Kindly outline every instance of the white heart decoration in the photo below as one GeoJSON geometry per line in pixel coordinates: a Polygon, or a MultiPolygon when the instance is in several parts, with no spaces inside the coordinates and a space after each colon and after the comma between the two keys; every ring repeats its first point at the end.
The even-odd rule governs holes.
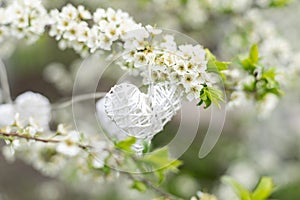
{"type": "Polygon", "coordinates": [[[105,111],[107,114],[116,124],[120,128],[122,132],[128,136],[133,136],[139,139],[144,140],[151,139],[156,134],[161,131],[166,123],[171,120],[171,119],[181,107],[181,93],[177,92],[176,88],[167,83],[160,83],[149,88],[148,93],[146,94],[141,92],[135,85],[127,83],[121,83],[123,84],[116,85],[109,91],[105,97],[105,111]]]}

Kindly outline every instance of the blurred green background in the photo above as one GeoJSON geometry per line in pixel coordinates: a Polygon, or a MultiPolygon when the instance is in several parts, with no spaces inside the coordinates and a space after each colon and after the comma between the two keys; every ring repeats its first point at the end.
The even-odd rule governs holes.
{"type": "MultiPolygon", "coordinates": [[[[255,112],[243,113],[243,109],[228,112],[222,135],[212,152],[203,159],[198,159],[198,153],[209,124],[209,111],[201,111],[202,121],[196,138],[193,143],[180,159],[184,162],[180,174],[170,174],[162,187],[171,192],[187,198],[195,194],[199,190],[226,196],[228,189],[220,183],[220,178],[226,174],[236,177],[249,187],[254,187],[260,176],[267,175],[273,177],[278,187],[271,199],[294,200],[300,200],[300,194],[300,98],[299,81],[295,80],[294,86],[287,91],[285,96],[270,117],[266,119],[259,119],[255,112]]],[[[131,1],[115,0],[108,1],[100,0],[92,1],[68,1],[77,4],[84,4],[93,11],[97,7],[108,7],[119,8],[130,13],[138,22],[147,23],[160,27],[174,29],[191,37],[204,46],[210,48],[217,56],[226,60],[231,59],[221,46],[234,29],[233,21],[238,16],[244,14],[237,12],[223,12],[210,11],[205,22],[192,22],[184,16],[188,14],[189,10],[187,1],[129,0],[131,1]]],[[[140,194],[129,189],[130,183],[121,177],[114,182],[94,183],[74,183],[44,176],[19,159],[12,163],[6,161],[0,153],[0,200],[32,200],[47,199],[51,200],[86,199],[144,199],[147,194],[140,194]]],[[[54,39],[44,35],[37,43],[28,46],[22,42],[18,42],[16,48],[10,56],[4,59],[8,72],[12,95],[14,97],[23,92],[29,90],[42,93],[54,102],[71,95],[71,88],[59,89],[53,84],[46,80],[45,69],[53,62],[62,64],[66,72],[71,74],[76,72],[76,60],[80,59],[72,50],[60,51],[54,39]]],[[[283,8],[260,9],[259,12],[275,25],[281,36],[291,43],[291,48],[299,50],[300,41],[298,37],[300,33],[299,24],[300,11],[299,0],[283,8]]],[[[163,132],[156,136],[153,142],[154,146],[160,146],[168,142],[174,135],[178,126],[178,120],[174,120],[168,124],[163,132]]],[[[66,0],[44,1],[48,8],[60,7],[68,2],[66,0]]],[[[114,81],[110,76],[104,78],[104,88],[109,89],[109,85],[114,81]]],[[[203,17],[196,13],[194,19],[203,17]]],[[[219,198],[226,200],[233,199],[219,198]]]]}

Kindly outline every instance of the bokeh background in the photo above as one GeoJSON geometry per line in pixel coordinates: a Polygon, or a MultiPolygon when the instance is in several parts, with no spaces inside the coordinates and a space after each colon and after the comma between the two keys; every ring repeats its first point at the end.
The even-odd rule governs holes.
{"type": "MultiPolygon", "coordinates": [[[[300,83],[296,77],[286,89],[285,95],[276,108],[266,117],[261,117],[253,107],[241,107],[237,109],[228,110],[225,124],[221,137],[212,152],[206,158],[198,159],[198,153],[209,124],[210,112],[197,107],[201,115],[201,122],[197,136],[193,143],[180,159],[184,162],[179,174],[171,174],[161,187],[175,194],[187,198],[193,195],[199,190],[213,193],[219,196],[221,200],[231,200],[235,198],[229,188],[220,182],[220,178],[224,175],[231,175],[247,187],[252,189],[262,175],[271,176],[278,187],[271,199],[296,200],[300,198],[300,83]]],[[[68,1],[58,0],[42,1],[47,8],[59,8],[68,3],[72,3],[76,5],[83,4],[92,11],[97,7],[121,9],[127,12],[134,17],[136,21],[178,31],[191,37],[204,46],[212,50],[220,59],[231,60],[234,55],[247,52],[251,42],[258,42],[267,61],[273,65],[283,67],[283,70],[290,70],[291,62],[297,69],[300,58],[300,42],[299,38],[300,32],[299,22],[300,12],[300,2],[296,0],[283,7],[274,7],[264,6],[263,1],[241,0],[219,0],[215,1],[201,0],[91,0],[86,1],[72,0],[68,1]],[[266,30],[272,29],[271,33],[266,30]]],[[[71,96],[74,79],[82,60],[71,50],[60,51],[54,39],[45,35],[32,45],[28,45],[21,41],[6,41],[0,44],[0,54],[7,67],[12,97],[29,90],[42,93],[54,102],[71,96]]],[[[25,200],[112,199],[150,199],[151,193],[140,194],[129,189],[130,183],[125,179],[120,177],[115,180],[96,183],[85,180],[78,182],[73,182],[62,177],[48,177],[41,174],[23,161],[18,159],[13,162],[6,161],[0,153],[0,200],[25,200]]],[[[168,142],[176,133],[179,121],[178,117],[165,127],[164,131],[155,137],[153,146],[161,146],[168,142]]],[[[82,90],[88,87],[94,79],[90,78],[101,62],[82,75],[82,90]]],[[[108,72],[101,81],[101,90],[108,90],[116,81],[114,76],[108,72]]],[[[66,121],[70,120],[63,115],[66,111],[62,111],[60,118],[66,121]]],[[[186,134],[190,134],[187,128],[186,134]]]]}

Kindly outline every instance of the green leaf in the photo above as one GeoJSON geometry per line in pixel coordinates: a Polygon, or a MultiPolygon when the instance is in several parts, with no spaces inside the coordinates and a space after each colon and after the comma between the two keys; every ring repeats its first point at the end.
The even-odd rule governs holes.
{"type": "Polygon", "coordinates": [[[249,57],[252,63],[250,64],[254,65],[258,63],[259,59],[259,53],[257,44],[256,44],[252,45],[252,46],[250,50],[249,57]]]}
{"type": "Polygon", "coordinates": [[[262,77],[263,78],[269,78],[273,80],[275,80],[276,74],[276,69],[275,68],[272,68],[268,69],[269,70],[263,72],[262,77]]]}
{"type": "Polygon", "coordinates": [[[147,189],[146,183],[145,185],[143,182],[136,180],[135,180],[132,185],[131,188],[135,189],[141,192],[145,192],[147,189]]]}
{"type": "MultiPolygon", "coordinates": [[[[213,72],[219,74],[223,80],[226,80],[226,77],[222,71],[227,70],[229,65],[232,63],[230,62],[224,62],[218,61],[214,55],[207,49],[205,49],[206,53],[206,58],[208,62],[207,63],[207,72],[213,72]]],[[[210,104],[212,102],[208,102],[207,100],[206,104],[210,104]]]]}
{"type": "Polygon", "coordinates": [[[251,197],[251,193],[239,183],[237,181],[230,177],[226,176],[222,178],[222,181],[231,186],[235,192],[239,197],[242,200],[252,200],[251,197]]]}
{"type": "Polygon", "coordinates": [[[207,65],[207,71],[209,72],[213,72],[220,73],[222,75],[221,71],[229,69],[228,68],[228,66],[232,63],[230,62],[224,62],[218,61],[214,55],[207,49],[205,49],[206,53],[206,58],[208,62],[207,65]]]}
{"type": "Polygon", "coordinates": [[[200,101],[197,105],[199,106],[203,104],[203,103],[205,104],[204,108],[208,108],[211,104],[212,103],[213,103],[219,108],[221,107],[219,103],[224,101],[223,97],[223,93],[218,89],[213,87],[209,87],[205,85],[202,89],[200,93],[200,101]]]}
{"type": "Polygon", "coordinates": [[[250,73],[251,75],[254,72],[258,64],[259,59],[259,55],[258,46],[255,44],[251,46],[248,57],[244,58],[245,59],[240,59],[240,63],[244,69],[250,73]]]}
{"type": "Polygon", "coordinates": [[[216,61],[215,64],[217,67],[219,71],[227,70],[229,65],[232,63],[230,62],[226,62],[216,61]]]}
{"type": "Polygon", "coordinates": [[[119,142],[115,144],[116,147],[125,151],[132,152],[131,146],[136,143],[136,138],[134,137],[130,137],[126,138],[126,139],[119,142]]]}
{"type": "Polygon", "coordinates": [[[169,151],[167,147],[163,147],[152,152],[143,157],[141,160],[142,161],[150,165],[151,167],[166,170],[176,171],[178,167],[182,164],[182,162],[178,160],[172,159],[169,156],[169,151]]]}
{"type": "Polygon", "coordinates": [[[281,96],[283,95],[283,92],[281,91],[279,82],[276,79],[277,73],[275,68],[271,68],[263,72],[260,80],[264,82],[264,84],[262,84],[261,83],[260,88],[263,92],[261,95],[261,100],[266,94],[270,93],[274,94],[280,97],[281,96]]]}
{"type": "Polygon", "coordinates": [[[291,0],[273,0],[270,5],[272,7],[283,7],[287,5],[291,2],[293,1],[291,0]]]}
{"type": "Polygon", "coordinates": [[[272,179],[268,177],[262,177],[257,186],[252,195],[252,200],[266,200],[271,194],[273,192],[274,186],[272,179]]]}
{"type": "Polygon", "coordinates": [[[158,184],[160,184],[164,181],[165,177],[164,174],[164,170],[157,170],[156,169],[155,174],[158,179],[158,184]]]}
{"type": "Polygon", "coordinates": [[[204,102],[205,105],[204,107],[205,109],[207,108],[211,105],[211,101],[207,96],[206,89],[203,88],[200,93],[200,101],[197,105],[197,106],[201,106],[204,102]]]}
{"type": "Polygon", "coordinates": [[[252,64],[252,61],[248,58],[241,60],[240,63],[245,70],[251,72],[249,73],[253,73],[254,69],[255,71],[256,66],[252,64]]]}
{"type": "Polygon", "coordinates": [[[210,94],[210,98],[213,103],[220,108],[221,106],[220,107],[220,102],[221,102],[225,101],[223,99],[223,94],[219,89],[211,87],[208,87],[210,94]]]}
{"type": "Polygon", "coordinates": [[[208,49],[204,49],[206,50],[206,58],[208,62],[207,63],[207,71],[210,72],[216,72],[218,68],[217,67],[215,63],[216,62],[216,58],[208,49]]]}

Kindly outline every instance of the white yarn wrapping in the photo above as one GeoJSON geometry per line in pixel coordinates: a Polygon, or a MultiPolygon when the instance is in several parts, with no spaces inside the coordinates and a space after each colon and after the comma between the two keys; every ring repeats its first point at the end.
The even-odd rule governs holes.
{"type": "Polygon", "coordinates": [[[158,83],[158,84],[151,87],[149,87],[148,93],[148,97],[150,100],[151,105],[152,109],[152,121],[153,123],[157,123],[158,128],[157,126],[156,132],[152,135],[154,135],[162,130],[166,123],[170,121],[171,119],[181,107],[181,93],[177,92],[177,88],[173,86],[172,86],[168,83],[158,83]]]}
{"type": "Polygon", "coordinates": [[[159,83],[150,87],[147,94],[143,93],[134,85],[127,83],[121,83],[123,84],[116,85],[109,91],[105,97],[105,111],[110,118],[115,122],[122,132],[121,134],[124,134],[135,137],[139,140],[134,146],[134,148],[138,154],[142,152],[143,148],[142,147],[141,141],[150,141],[154,135],[163,130],[164,125],[171,120],[171,119],[181,107],[181,94],[177,92],[176,87],[172,86],[168,83],[159,83]]]}

